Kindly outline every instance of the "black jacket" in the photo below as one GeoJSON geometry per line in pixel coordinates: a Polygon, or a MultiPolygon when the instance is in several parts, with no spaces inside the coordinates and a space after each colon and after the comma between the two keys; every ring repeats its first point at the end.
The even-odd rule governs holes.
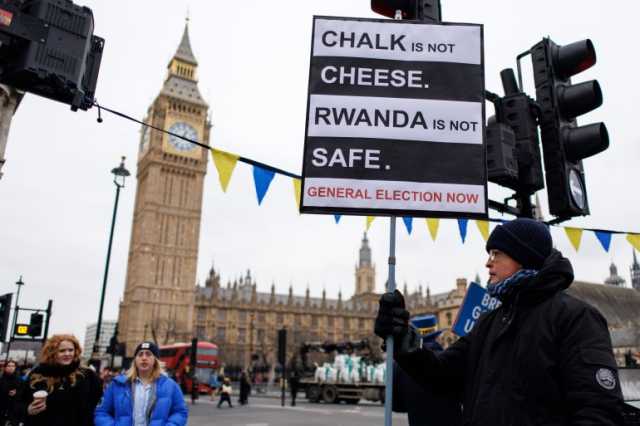
{"type": "Polygon", "coordinates": [[[20,419],[19,410],[17,407],[17,402],[21,396],[21,391],[23,383],[19,376],[15,373],[11,375],[3,374],[0,380],[0,419],[6,419],[14,421],[20,419]],[[11,391],[15,391],[15,395],[11,396],[10,393],[11,391]]]}
{"type": "Polygon", "coordinates": [[[94,410],[102,395],[102,389],[97,376],[91,369],[79,367],[77,363],[66,367],[55,365],[42,364],[35,367],[30,373],[21,400],[26,426],[94,426],[94,410]],[[46,402],[46,410],[36,415],[30,416],[27,412],[27,407],[33,400],[33,393],[39,390],[45,390],[49,392],[46,402]],[[73,385],[69,375],[75,372],[76,381],[73,385]],[[52,389],[48,387],[48,381],[55,382],[52,389]]]}
{"type": "Polygon", "coordinates": [[[580,425],[622,425],[621,411],[622,397],[606,321],[595,308],[565,293],[573,280],[573,271],[569,262],[555,249],[536,276],[523,283],[499,308],[482,316],[471,332],[439,355],[423,349],[396,355],[397,363],[415,379],[424,383],[452,383],[460,388],[463,394],[463,425],[473,426],[580,425]]]}
{"type": "Polygon", "coordinates": [[[394,362],[393,383],[393,412],[407,412],[409,426],[461,426],[461,407],[459,395],[445,383],[439,386],[435,386],[423,383],[422,386],[418,384],[394,362]]]}

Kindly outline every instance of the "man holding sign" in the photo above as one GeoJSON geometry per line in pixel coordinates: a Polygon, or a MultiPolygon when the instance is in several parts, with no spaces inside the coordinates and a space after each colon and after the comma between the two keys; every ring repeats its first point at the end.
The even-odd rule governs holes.
{"type": "Polygon", "coordinates": [[[381,296],[375,331],[379,337],[395,336],[395,360],[415,381],[426,384],[453,383],[463,395],[463,424],[468,425],[622,425],[621,410],[622,399],[616,366],[605,319],[595,308],[565,293],[573,280],[573,270],[569,261],[553,248],[551,236],[546,226],[533,220],[521,218],[496,227],[485,245],[489,255],[486,265],[489,271],[488,293],[502,302],[501,306],[482,315],[470,332],[439,355],[419,346],[416,331],[408,325],[409,314],[404,308],[404,299],[398,291],[381,296]]]}

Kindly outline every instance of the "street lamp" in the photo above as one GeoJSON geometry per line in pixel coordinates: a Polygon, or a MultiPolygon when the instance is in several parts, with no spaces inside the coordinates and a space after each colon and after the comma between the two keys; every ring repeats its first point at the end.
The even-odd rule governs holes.
{"type": "Polygon", "coordinates": [[[103,308],[109,268],[113,237],[117,211],[119,198],[120,189],[125,187],[125,181],[126,177],[130,176],[130,172],[125,168],[124,163],[126,157],[123,156],[120,165],[112,170],[111,173],[115,176],[113,181],[116,187],[116,193],[114,206],[110,233],[105,267],[102,290],[95,339],[93,349],[94,357],[99,353],[99,343],[102,321],[103,308]]]}

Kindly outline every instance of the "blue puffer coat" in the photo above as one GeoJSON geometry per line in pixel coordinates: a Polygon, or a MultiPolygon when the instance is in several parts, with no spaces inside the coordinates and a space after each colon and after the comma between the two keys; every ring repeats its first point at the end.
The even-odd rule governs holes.
{"type": "MultiPolygon", "coordinates": [[[[157,379],[155,388],[156,392],[151,398],[152,410],[150,416],[149,426],[186,426],[188,417],[188,411],[184,402],[182,391],[174,381],[163,374],[157,379]]],[[[115,378],[105,392],[103,400],[96,409],[95,416],[95,426],[133,426],[133,404],[131,384],[123,374],[115,378]]]]}

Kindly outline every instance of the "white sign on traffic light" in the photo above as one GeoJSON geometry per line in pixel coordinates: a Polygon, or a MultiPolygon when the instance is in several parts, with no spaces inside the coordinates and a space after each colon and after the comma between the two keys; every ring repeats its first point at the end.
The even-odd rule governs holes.
{"type": "Polygon", "coordinates": [[[436,25],[417,22],[350,18],[314,17],[314,22],[300,211],[314,213],[387,214],[414,216],[462,216],[485,217],[487,213],[486,166],[484,143],[484,82],[482,38],[482,26],[473,24],[452,24],[436,25]]]}

